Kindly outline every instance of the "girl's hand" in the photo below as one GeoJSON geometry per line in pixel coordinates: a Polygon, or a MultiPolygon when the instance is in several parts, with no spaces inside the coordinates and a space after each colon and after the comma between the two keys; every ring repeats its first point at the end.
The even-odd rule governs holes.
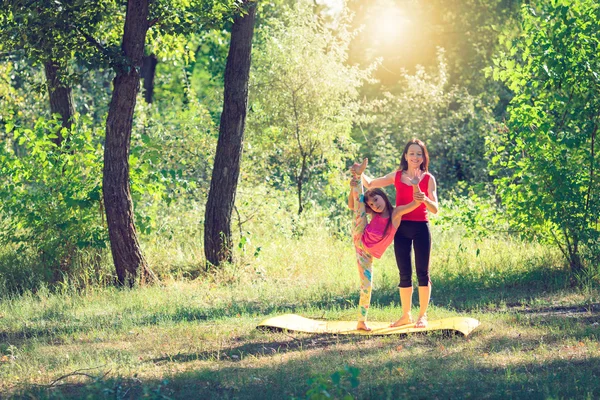
{"type": "Polygon", "coordinates": [[[415,192],[413,193],[413,197],[414,201],[420,204],[421,203],[425,201],[425,195],[423,192],[419,191],[420,192],[415,192]]]}
{"type": "Polygon", "coordinates": [[[412,176],[410,180],[411,184],[414,185],[418,185],[419,181],[420,182],[422,175],[422,171],[420,168],[412,171],[412,176]]]}

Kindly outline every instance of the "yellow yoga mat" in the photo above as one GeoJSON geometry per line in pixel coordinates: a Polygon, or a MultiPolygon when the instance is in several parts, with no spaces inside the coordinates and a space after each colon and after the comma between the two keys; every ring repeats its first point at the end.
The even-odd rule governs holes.
{"type": "Polygon", "coordinates": [[[367,321],[371,331],[356,330],[357,321],[322,321],[305,318],[301,316],[293,314],[286,314],[265,320],[258,324],[257,328],[262,329],[277,329],[309,333],[328,334],[333,334],[378,335],[404,334],[408,333],[431,331],[442,331],[460,333],[467,337],[480,324],[478,320],[466,317],[454,317],[429,321],[427,328],[415,328],[413,324],[406,325],[399,327],[389,327],[390,322],[385,322],[367,321]]]}

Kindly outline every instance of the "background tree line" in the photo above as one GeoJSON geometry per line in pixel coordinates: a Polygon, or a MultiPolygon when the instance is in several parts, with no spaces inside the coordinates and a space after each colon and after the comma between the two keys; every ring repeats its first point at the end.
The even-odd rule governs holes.
{"type": "Polygon", "coordinates": [[[198,208],[195,233],[205,253],[192,270],[235,260],[235,251],[248,249],[252,234],[244,227],[267,211],[292,222],[282,230],[298,238],[313,214],[325,218],[333,233],[346,230],[344,170],[358,156],[369,156],[372,175],[387,173],[398,165],[401,147],[410,137],[419,137],[428,144],[442,199],[459,207],[455,221],[479,235],[499,230],[559,246],[573,272],[594,268],[598,261],[598,177],[595,159],[597,155],[599,6],[590,0],[566,1],[422,1],[412,3],[350,0],[345,3],[300,1],[245,2],[229,0],[95,1],[5,1],[0,12],[0,117],[2,147],[0,151],[0,239],[5,247],[0,267],[5,285],[19,291],[41,281],[58,282],[86,267],[97,275],[106,262],[114,266],[116,282],[132,285],[136,279],[156,279],[142,252],[143,243],[164,234],[161,222],[167,216],[198,208]],[[386,12],[404,21],[400,30],[376,31],[383,26],[386,12]]]}

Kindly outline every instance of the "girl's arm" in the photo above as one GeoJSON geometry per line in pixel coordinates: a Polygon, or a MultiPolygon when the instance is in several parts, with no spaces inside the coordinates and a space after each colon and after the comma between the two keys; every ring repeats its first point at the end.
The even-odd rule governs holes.
{"type": "Polygon", "coordinates": [[[379,188],[394,184],[395,179],[396,171],[394,171],[382,177],[376,178],[371,178],[367,176],[363,173],[361,177],[362,177],[362,181],[364,186],[368,189],[375,188],[379,188]]]}
{"type": "Polygon", "coordinates": [[[352,210],[356,209],[353,207],[355,206],[354,197],[351,189],[349,193],[348,200],[348,208],[352,210]]]}
{"type": "Polygon", "coordinates": [[[352,178],[350,182],[350,186],[351,186],[349,193],[348,200],[348,205],[349,209],[354,210],[358,209],[358,208],[355,201],[355,196],[353,190],[356,186],[357,187],[360,182],[359,178],[352,178]]]}
{"type": "Polygon", "coordinates": [[[392,214],[392,223],[394,228],[398,228],[401,222],[402,215],[412,211],[418,207],[422,202],[414,200],[412,202],[405,205],[395,207],[392,214]]]}

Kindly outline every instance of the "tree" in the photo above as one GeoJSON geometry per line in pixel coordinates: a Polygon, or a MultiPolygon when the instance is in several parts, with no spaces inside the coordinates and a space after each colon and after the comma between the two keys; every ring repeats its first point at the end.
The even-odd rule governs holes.
{"type": "Polygon", "coordinates": [[[140,74],[143,79],[143,83],[144,91],[143,89],[144,99],[146,103],[153,103],[154,82],[156,67],[158,62],[157,58],[155,54],[151,54],[143,57],[142,66],[140,72],[140,74]]]}
{"type": "MultiPolygon", "coordinates": [[[[16,0],[9,0],[0,11],[0,22],[4,28],[0,32],[0,48],[7,48],[7,55],[24,55],[33,65],[42,64],[45,72],[51,113],[60,113],[63,127],[70,128],[75,111],[71,86],[72,76],[67,68],[75,57],[85,62],[98,58],[99,44],[90,39],[100,29],[108,30],[106,24],[102,26],[107,16],[116,12],[116,4],[112,1],[95,2],[34,0],[27,2],[16,0]]],[[[62,139],[61,132],[53,141],[59,146],[62,139]]]]}
{"type": "MultiPolygon", "coordinates": [[[[106,123],[106,136],[104,152],[103,197],[113,258],[119,283],[132,285],[139,274],[145,279],[150,273],[141,252],[135,228],[129,178],[129,155],[133,113],[140,84],[139,72],[148,34],[152,52],[176,52],[184,36],[203,29],[209,29],[220,24],[223,16],[230,14],[237,9],[234,0],[180,0],[128,1],[124,18],[126,27],[121,38],[116,33],[123,20],[121,2],[106,0],[91,3],[80,0],[34,0],[27,2],[12,0],[8,8],[0,10],[0,21],[9,27],[2,30],[1,38],[6,39],[0,48],[21,48],[34,64],[47,63],[49,79],[57,77],[57,88],[63,88],[67,74],[64,69],[71,63],[83,64],[90,69],[110,66],[116,73],[113,83],[114,89],[106,123]],[[122,38],[121,47],[116,43],[122,38]]],[[[50,90],[53,95],[69,91],[50,90]]]]}
{"type": "Polygon", "coordinates": [[[336,31],[323,26],[315,17],[311,3],[303,1],[292,7],[285,7],[280,17],[269,20],[260,33],[260,40],[255,53],[252,87],[252,118],[253,144],[258,148],[255,165],[269,165],[266,175],[293,182],[298,200],[298,214],[302,213],[317,175],[340,170],[349,151],[351,127],[358,108],[358,90],[372,71],[346,65],[347,50],[351,35],[347,30],[347,17],[342,18],[336,31]],[[262,157],[266,162],[258,162],[262,157]]]}
{"type": "Polygon", "coordinates": [[[119,66],[113,82],[113,93],[107,117],[103,174],[103,196],[111,245],[111,250],[119,284],[132,284],[140,272],[143,279],[150,277],[150,271],[141,251],[135,226],[129,181],[129,164],[128,160],[133,117],[140,80],[139,71],[144,53],[145,38],[149,27],[149,0],[128,0],[122,45],[123,56],[130,62],[119,66]]]}
{"type": "Polygon", "coordinates": [[[496,186],[513,226],[528,235],[551,241],[560,249],[573,272],[581,271],[588,265],[594,265],[600,258],[598,219],[600,212],[600,182],[597,157],[600,147],[598,139],[598,127],[600,123],[600,4],[593,0],[553,0],[522,6],[522,33],[512,40],[506,40],[506,49],[495,61],[493,76],[506,83],[514,93],[509,109],[510,118],[506,128],[489,137],[489,153],[496,186]]]}
{"type": "MultiPolygon", "coordinates": [[[[75,113],[73,102],[72,91],[71,87],[61,81],[60,73],[61,69],[58,64],[51,60],[47,60],[44,64],[45,73],[47,82],[50,105],[51,112],[61,114],[62,126],[68,129],[70,129],[72,125],[72,120],[75,113]]],[[[59,146],[63,136],[59,133],[56,139],[56,144],[59,146]]]]}
{"type": "Polygon", "coordinates": [[[230,47],[225,68],[224,95],[223,111],[220,122],[219,136],[206,209],[204,228],[205,255],[208,263],[218,266],[222,261],[232,261],[231,222],[231,216],[234,205],[240,167],[248,98],[248,86],[251,57],[252,41],[254,30],[256,3],[252,1],[246,1],[247,9],[246,13],[235,18],[231,32],[230,47]]]}
{"type": "Polygon", "coordinates": [[[385,91],[381,96],[366,104],[364,108],[364,120],[360,125],[362,131],[370,132],[366,140],[360,132],[356,132],[355,137],[361,144],[361,153],[373,160],[371,172],[378,176],[388,173],[398,167],[402,150],[406,142],[414,137],[421,139],[427,144],[431,160],[430,168],[435,176],[440,190],[448,189],[458,193],[462,186],[456,185],[460,182],[477,183],[489,181],[485,156],[485,137],[482,133],[490,130],[494,124],[491,108],[487,106],[478,97],[470,95],[466,89],[449,83],[449,73],[445,54],[441,49],[438,53],[438,63],[437,68],[418,67],[414,74],[403,71],[396,86],[385,91]]]}

